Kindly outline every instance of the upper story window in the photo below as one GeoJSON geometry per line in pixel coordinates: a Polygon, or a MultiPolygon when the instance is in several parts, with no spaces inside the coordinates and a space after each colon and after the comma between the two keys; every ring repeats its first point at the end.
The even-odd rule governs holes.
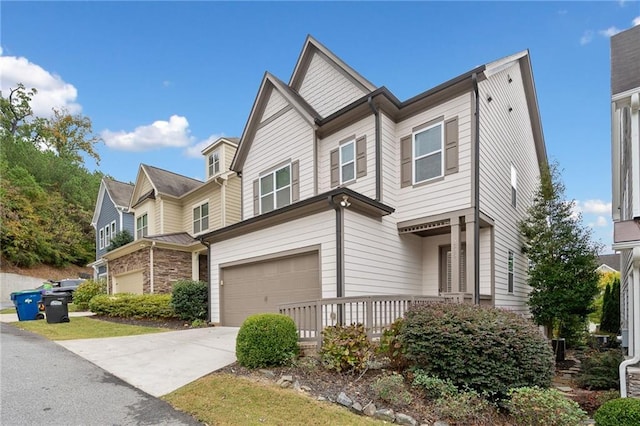
{"type": "Polygon", "coordinates": [[[209,177],[217,175],[220,171],[220,151],[216,150],[208,156],[208,175],[209,177]]]}
{"type": "Polygon", "coordinates": [[[517,193],[516,189],[517,187],[517,172],[514,165],[512,163],[511,165],[511,203],[513,207],[516,207],[517,193]]]}
{"type": "Polygon", "coordinates": [[[148,217],[147,213],[146,213],[136,219],[136,235],[138,239],[144,237],[148,235],[148,217]]]}
{"type": "Polygon", "coordinates": [[[104,246],[107,247],[110,245],[111,239],[112,237],[111,232],[110,225],[108,225],[104,227],[104,246]]]}
{"type": "Polygon", "coordinates": [[[112,237],[112,240],[116,233],[116,222],[114,221],[112,221],[111,226],[111,239],[112,237]]]}
{"type": "Polygon", "coordinates": [[[355,179],[355,141],[351,141],[340,146],[340,183],[342,184],[350,181],[355,179]]]}
{"type": "Polygon", "coordinates": [[[193,230],[194,234],[197,234],[208,229],[209,227],[209,213],[208,202],[198,206],[193,209],[193,230]]]}
{"type": "Polygon", "coordinates": [[[413,167],[414,171],[413,180],[414,184],[431,180],[443,176],[443,146],[444,142],[443,123],[437,123],[413,133],[413,167]]]}
{"type": "Polygon", "coordinates": [[[260,182],[259,186],[260,192],[260,212],[265,213],[285,206],[291,204],[291,164],[285,166],[260,177],[260,182]]]}
{"type": "Polygon", "coordinates": [[[105,238],[104,232],[104,228],[100,228],[99,231],[99,249],[103,249],[105,246],[105,241],[104,236],[105,238]]]}

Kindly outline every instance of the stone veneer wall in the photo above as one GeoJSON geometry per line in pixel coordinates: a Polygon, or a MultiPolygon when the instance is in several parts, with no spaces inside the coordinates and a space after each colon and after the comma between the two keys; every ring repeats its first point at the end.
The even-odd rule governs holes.
{"type": "Polygon", "coordinates": [[[143,289],[149,289],[149,248],[143,248],[130,254],[108,262],[108,284],[109,292],[113,292],[113,277],[125,273],[143,269],[143,289]]]}
{"type": "Polygon", "coordinates": [[[204,252],[199,254],[199,280],[204,282],[209,283],[208,264],[208,256],[207,252],[204,252]]]}
{"type": "Polygon", "coordinates": [[[628,368],[627,383],[627,396],[629,397],[640,398],[640,368],[628,368]]]}
{"type": "MultiPolygon", "coordinates": [[[[158,248],[154,248],[154,293],[170,293],[172,290],[172,285],[175,281],[182,280],[192,280],[192,254],[189,252],[184,252],[173,250],[158,248]]],[[[143,288],[144,293],[150,293],[150,283],[146,278],[143,288]]]]}

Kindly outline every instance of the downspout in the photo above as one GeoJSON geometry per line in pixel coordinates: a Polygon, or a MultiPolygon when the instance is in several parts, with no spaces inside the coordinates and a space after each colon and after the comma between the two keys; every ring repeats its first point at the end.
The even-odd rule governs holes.
{"type": "Polygon", "coordinates": [[[633,265],[632,282],[628,284],[629,298],[629,309],[633,316],[632,322],[633,326],[633,357],[622,362],[619,367],[620,385],[620,394],[622,398],[627,398],[627,377],[626,370],[628,366],[633,365],[640,362],[640,289],[638,285],[640,282],[640,247],[634,247],[632,261],[633,265]]]}
{"type": "Polygon", "coordinates": [[[211,244],[203,240],[205,239],[200,239],[200,242],[207,247],[207,278],[208,282],[207,289],[207,323],[211,323],[211,244]]]}
{"type": "Polygon", "coordinates": [[[150,250],[150,293],[154,295],[154,248],[156,244],[155,240],[151,243],[150,250]]]}
{"type": "Polygon", "coordinates": [[[475,120],[474,163],[474,210],[473,208],[474,219],[474,304],[479,306],[480,302],[480,240],[479,242],[480,233],[479,212],[480,186],[479,182],[480,176],[480,137],[479,132],[480,128],[479,101],[479,94],[477,73],[473,73],[472,77],[475,99],[475,120]]]}
{"type": "MultiPolygon", "coordinates": [[[[331,207],[333,207],[336,213],[336,232],[335,236],[336,240],[336,297],[340,298],[344,297],[344,276],[343,253],[344,245],[342,229],[343,219],[343,212],[340,203],[336,203],[333,197],[329,196],[328,201],[331,207]]],[[[343,325],[343,318],[342,305],[338,303],[337,310],[337,325],[343,325]]]]}
{"type": "Polygon", "coordinates": [[[373,104],[372,96],[369,96],[367,102],[375,117],[375,155],[376,159],[375,164],[376,169],[375,172],[375,180],[376,178],[375,187],[376,194],[375,199],[377,201],[381,201],[382,194],[381,175],[382,166],[381,151],[381,130],[379,109],[373,104]]]}

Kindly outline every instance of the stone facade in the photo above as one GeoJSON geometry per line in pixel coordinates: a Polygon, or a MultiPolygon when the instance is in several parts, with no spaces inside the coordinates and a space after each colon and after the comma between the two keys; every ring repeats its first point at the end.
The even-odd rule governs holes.
{"type": "Polygon", "coordinates": [[[132,272],[138,270],[143,270],[143,288],[148,287],[149,279],[149,248],[143,248],[128,255],[112,260],[108,261],[108,283],[109,293],[113,292],[113,277],[119,275],[129,272],[132,272]]]}
{"type": "Polygon", "coordinates": [[[628,368],[627,383],[627,397],[640,398],[640,368],[636,368],[630,367],[632,368],[628,368]]]}
{"type": "Polygon", "coordinates": [[[206,252],[199,254],[199,280],[204,282],[209,283],[208,264],[208,254],[206,252]]]}

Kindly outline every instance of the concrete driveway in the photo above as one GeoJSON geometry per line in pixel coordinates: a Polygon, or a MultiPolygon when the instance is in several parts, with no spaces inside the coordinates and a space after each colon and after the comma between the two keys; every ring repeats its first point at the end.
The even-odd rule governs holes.
{"type": "Polygon", "coordinates": [[[199,378],[236,361],[235,352],[235,342],[239,327],[208,327],[204,328],[133,336],[93,339],[55,341],[60,345],[93,363],[135,387],[157,397],[171,392],[199,378]]]}

